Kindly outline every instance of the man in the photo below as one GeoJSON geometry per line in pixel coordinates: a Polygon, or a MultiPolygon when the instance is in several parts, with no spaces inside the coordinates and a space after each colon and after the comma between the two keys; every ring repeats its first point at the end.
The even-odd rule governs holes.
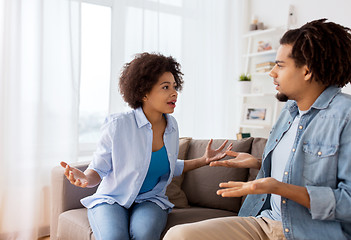
{"type": "Polygon", "coordinates": [[[341,88],[351,81],[351,36],[349,28],[321,19],[306,24],[298,29],[290,30],[282,37],[276,58],[276,64],[270,73],[278,92],[277,99],[288,101],[283,109],[277,122],[273,128],[264,150],[261,167],[261,161],[246,153],[227,152],[227,154],[236,158],[231,160],[214,162],[210,166],[221,166],[251,168],[261,168],[259,173],[256,180],[249,182],[235,182],[221,183],[217,193],[223,197],[237,197],[248,195],[239,213],[239,217],[218,218],[191,224],[179,225],[170,229],[164,239],[222,239],[329,239],[351,239],[351,96],[341,93],[341,88]]]}

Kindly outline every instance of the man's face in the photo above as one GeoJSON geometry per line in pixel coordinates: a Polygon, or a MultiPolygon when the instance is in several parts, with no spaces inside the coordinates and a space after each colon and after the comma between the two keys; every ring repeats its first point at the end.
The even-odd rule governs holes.
{"type": "Polygon", "coordinates": [[[296,67],[294,60],[290,56],[292,49],[292,45],[281,45],[278,49],[275,62],[276,64],[269,74],[273,79],[276,86],[277,94],[277,99],[281,101],[286,101],[289,99],[298,101],[302,96],[306,89],[307,79],[308,70],[306,66],[296,67]]]}

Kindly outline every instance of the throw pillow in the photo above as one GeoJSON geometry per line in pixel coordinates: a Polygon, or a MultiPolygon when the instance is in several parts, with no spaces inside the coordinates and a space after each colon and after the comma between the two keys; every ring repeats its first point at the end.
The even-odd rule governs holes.
{"type": "MultiPolygon", "coordinates": [[[[189,207],[188,201],[186,196],[184,192],[181,188],[181,187],[184,177],[183,173],[181,176],[175,176],[171,182],[168,186],[166,191],[166,195],[169,199],[169,201],[173,203],[175,206],[173,207],[180,208],[184,208],[189,207]]],[[[186,159],[187,153],[188,151],[191,138],[187,137],[184,137],[179,139],[179,148],[178,159],[182,159],[182,160],[186,159]]]]}
{"type": "MultiPolygon", "coordinates": [[[[182,187],[187,197],[189,204],[204,207],[227,210],[238,212],[241,205],[241,198],[224,198],[215,194],[219,188],[219,183],[231,181],[246,181],[248,176],[249,169],[242,169],[222,167],[215,167],[205,166],[200,168],[187,172],[184,178],[182,187]]],[[[208,141],[209,140],[192,140],[190,144],[188,155],[188,159],[191,159],[201,157],[205,151],[208,141]]],[[[248,138],[240,140],[230,140],[227,145],[233,143],[232,151],[245,152],[250,152],[253,138],[248,138]]],[[[214,140],[211,148],[217,148],[222,144],[224,140],[214,140]]],[[[228,156],[223,159],[231,159],[228,156]]]]}

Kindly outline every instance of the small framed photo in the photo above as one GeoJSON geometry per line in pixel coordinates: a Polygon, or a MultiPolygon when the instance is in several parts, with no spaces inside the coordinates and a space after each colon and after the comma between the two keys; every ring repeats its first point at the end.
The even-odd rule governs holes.
{"type": "Polygon", "coordinates": [[[242,119],[242,123],[248,125],[253,125],[268,126],[271,124],[272,112],[272,108],[268,106],[255,104],[244,104],[243,109],[242,119]]]}

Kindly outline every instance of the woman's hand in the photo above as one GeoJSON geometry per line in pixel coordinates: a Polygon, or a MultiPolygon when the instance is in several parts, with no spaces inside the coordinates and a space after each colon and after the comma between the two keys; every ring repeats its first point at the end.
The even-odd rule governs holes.
{"type": "Polygon", "coordinates": [[[63,162],[61,162],[60,164],[64,169],[65,167],[65,173],[64,173],[66,177],[73,185],[84,188],[88,185],[88,179],[86,175],[83,172],[76,168],[72,167],[70,167],[67,163],[63,162]]]}
{"type": "Polygon", "coordinates": [[[244,196],[250,194],[263,194],[274,193],[278,187],[279,183],[276,179],[269,177],[267,178],[263,178],[252,181],[246,182],[240,182],[230,181],[226,183],[220,183],[220,187],[224,188],[217,191],[217,194],[222,196],[223,197],[239,197],[244,196]]]}
{"type": "Polygon", "coordinates": [[[228,143],[228,140],[225,140],[221,146],[215,150],[211,148],[211,147],[213,140],[212,138],[208,143],[206,150],[203,157],[206,161],[206,165],[212,162],[213,161],[217,161],[225,157],[232,147],[232,143],[227,147],[226,152],[222,152],[222,151],[227,143],[228,143]]]}
{"type": "Polygon", "coordinates": [[[236,168],[251,168],[260,169],[261,165],[261,160],[254,157],[250,154],[231,151],[225,151],[226,155],[231,156],[236,158],[220,161],[214,161],[210,163],[210,166],[222,166],[236,168]]]}

